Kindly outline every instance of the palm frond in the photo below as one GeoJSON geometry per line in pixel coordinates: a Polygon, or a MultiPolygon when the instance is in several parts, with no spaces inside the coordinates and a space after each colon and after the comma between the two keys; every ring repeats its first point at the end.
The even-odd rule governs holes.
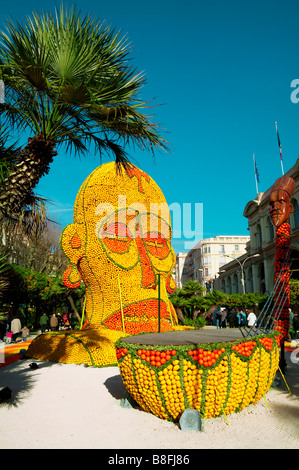
{"type": "MultiPolygon", "coordinates": [[[[138,96],[145,81],[145,76],[130,65],[129,58],[132,48],[126,36],[92,17],[77,13],[75,8],[66,9],[62,5],[53,16],[49,13],[33,13],[24,24],[7,22],[6,31],[0,32],[0,68],[1,76],[5,83],[6,95],[6,103],[0,108],[3,118],[8,120],[10,125],[25,129],[29,128],[33,135],[42,135],[47,139],[64,144],[69,137],[68,145],[83,152],[88,150],[86,137],[92,131],[99,137],[101,133],[109,134],[109,141],[127,144],[132,143],[145,150],[168,149],[168,143],[160,135],[160,127],[152,122],[152,117],[142,113],[147,106],[138,101],[138,96]]],[[[117,148],[115,155],[120,155],[117,148]]]]}
{"type": "Polygon", "coordinates": [[[32,236],[36,237],[44,230],[49,220],[47,205],[47,200],[33,193],[32,193],[24,199],[20,210],[16,213],[10,215],[6,215],[6,217],[1,219],[0,227],[4,232],[14,230],[20,237],[25,236],[30,238],[32,236]]]}

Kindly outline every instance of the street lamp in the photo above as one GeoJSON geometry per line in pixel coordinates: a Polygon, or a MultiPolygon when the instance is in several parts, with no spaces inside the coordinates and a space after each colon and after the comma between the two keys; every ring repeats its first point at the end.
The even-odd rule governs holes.
{"type": "Polygon", "coordinates": [[[223,256],[231,258],[235,260],[239,263],[241,271],[241,282],[243,293],[244,295],[245,293],[245,289],[244,272],[244,266],[246,261],[251,258],[258,257],[260,256],[257,254],[252,255],[246,258],[245,259],[243,262],[240,262],[239,259],[230,255],[223,254],[223,256]]]}

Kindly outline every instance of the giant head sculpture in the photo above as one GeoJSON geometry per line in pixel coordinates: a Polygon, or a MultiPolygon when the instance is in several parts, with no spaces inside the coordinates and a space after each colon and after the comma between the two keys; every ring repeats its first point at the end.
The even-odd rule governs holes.
{"type": "Polygon", "coordinates": [[[276,180],[271,190],[270,198],[269,202],[270,214],[274,227],[278,227],[289,220],[290,214],[294,212],[294,208],[290,201],[290,199],[295,189],[296,183],[292,178],[286,176],[282,176],[276,180]]]}
{"type": "Polygon", "coordinates": [[[171,244],[171,225],[169,209],[163,194],[153,179],[132,164],[118,172],[115,162],[102,165],[92,172],[80,188],[74,205],[74,222],[64,229],[61,239],[61,245],[70,262],[70,267],[65,276],[65,284],[79,285],[81,276],[86,286],[86,313],[89,325],[93,327],[105,326],[114,330],[122,330],[124,325],[126,333],[134,334],[146,331],[157,331],[158,307],[160,312],[161,324],[161,332],[170,329],[177,323],[175,311],[168,298],[167,292],[172,292],[176,286],[171,274],[175,263],[175,254],[171,244]]]}

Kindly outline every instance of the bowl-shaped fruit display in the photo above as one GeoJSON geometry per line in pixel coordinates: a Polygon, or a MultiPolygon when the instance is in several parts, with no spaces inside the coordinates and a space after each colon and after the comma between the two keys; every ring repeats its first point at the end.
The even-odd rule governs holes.
{"type": "Polygon", "coordinates": [[[164,339],[168,334],[167,341],[159,341],[158,344],[152,344],[159,334],[149,334],[119,339],[116,343],[116,350],[120,372],[127,391],[144,411],[152,413],[161,419],[177,421],[185,409],[189,408],[198,410],[203,418],[209,418],[240,411],[248,405],[256,403],[269,389],[274,379],[279,363],[279,349],[276,339],[277,333],[246,338],[219,343],[206,343],[195,344],[187,339],[189,334],[194,336],[195,332],[184,331],[179,334],[175,333],[180,340],[175,345],[174,337],[172,332],[162,334],[164,339]]]}

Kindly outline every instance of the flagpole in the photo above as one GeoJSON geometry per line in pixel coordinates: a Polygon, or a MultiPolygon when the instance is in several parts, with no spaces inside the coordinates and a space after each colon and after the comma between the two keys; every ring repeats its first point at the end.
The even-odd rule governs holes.
{"type": "Polygon", "coordinates": [[[284,170],[283,166],[282,153],[280,140],[277,126],[277,122],[275,122],[276,131],[277,135],[278,143],[280,153],[281,163],[282,175],[284,175],[284,170]]]}
{"type": "Polygon", "coordinates": [[[258,185],[257,181],[256,166],[255,157],[253,153],[254,170],[255,175],[256,189],[256,190],[258,196],[258,185]]]}

